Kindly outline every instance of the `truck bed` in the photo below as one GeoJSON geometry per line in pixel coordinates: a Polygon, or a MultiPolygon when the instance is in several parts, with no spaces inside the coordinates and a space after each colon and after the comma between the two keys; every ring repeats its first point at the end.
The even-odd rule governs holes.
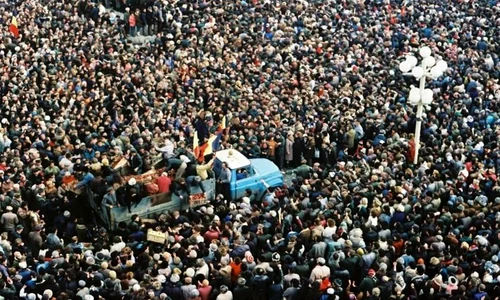
{"type": "MultiPolygon", "coordinates": [[[[173,193],[165,193],[157,194],[143,198],[137,205],[132,204],[131,213],[129,213],[127,207],[115,207],[110,211],[111,219],[110,221],[112,228],[116,228],[117,224],[121,222],[129,223],[131,220],[131,216],[136,214],[145,219],[153,219],[162,213],[167,212],[171,212],[175,210],[186,210],[190,207],[189,203],[186,199],[182,200],[173,193]]],[[[208,193],[207,198],[210,199],[215,199],[215,179],[209,179],[202,182],[206,192],[208,193]]],[[[201,189],[197,186],[191,189],[191,194],[202,193],[201,189]]]]}

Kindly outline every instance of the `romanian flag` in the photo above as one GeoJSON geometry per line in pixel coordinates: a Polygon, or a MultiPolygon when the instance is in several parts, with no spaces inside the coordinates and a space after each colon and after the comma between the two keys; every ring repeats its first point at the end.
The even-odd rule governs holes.
{"type": "Polygon", "coordinates": [[[221,129],[224,130],[227,128],[227,120],[226,116],[224,116],[221,122],[221,129]]]}
{"type": "Polygon", "coordinates": [[[12,33],[15,38],[19,38],[19,31],[18,27],[17,18],[14,16],[13,15],[11,23],[9,27],[9,31],[12,33]]]}
{"type": "Polygon", "coordinates": [[[226,130],[228,126],[227,122],[227,118],[228,117],[224,116],[221,121],[221,123],[218,127],[216,133],[221,133],[226,134],[226,130]]]}
{"type": "Polygon", "coordinates": [[[205,143],[201,145],[200,144],[197,131],[194,132],[193,143],[193,152],[196,158],[200,163],[203,162],[204,158],[204,154],[205,150],[208,146],[208,143],[205,143]]]}
{"type": "Polygon", "coordinates": [[[222,132],[217,132],[219,133],[214,134],[208,139],[207,146],[204,150],[203,155],[204,156],[214,153],[215,150],[216,152],[219,148],[222,137],[222,132]]]}
{"type": "Polygon", "coordinates": [[[198,160],[200,163],[204,161],[205,152],[209,145],[208,142],[205,143],[199,146],[199,155],[197,156],[198,160]]]}
{"type": "Polygon", "coordinates": [[[198,158],[200,153],[200,147],[199,142],[198,135],[197,131],[194,132],[193,143],[193,152],[196,158],[198,158]]]}

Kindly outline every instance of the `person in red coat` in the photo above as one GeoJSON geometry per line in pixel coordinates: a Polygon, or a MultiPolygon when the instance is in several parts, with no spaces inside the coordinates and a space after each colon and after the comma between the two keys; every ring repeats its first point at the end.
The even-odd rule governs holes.
{"type": "Polygon", "coordinates": [[[163,174],[156,179],[156,183],[158,187],[158,192],[161,193],[166,193],[170,191],[170,187],[172,183],[172,181],[168,174],[164,172],[163,174]]]}
{"type": "Polygon", "coordinates": [[[412,163],[413,163],[415,157],[416,151],[416,147],[415,140],[413,135],[410,135],[410,140],[408,144],[409,146],[408,153],[407,157],[409,162],[412,163]]]}

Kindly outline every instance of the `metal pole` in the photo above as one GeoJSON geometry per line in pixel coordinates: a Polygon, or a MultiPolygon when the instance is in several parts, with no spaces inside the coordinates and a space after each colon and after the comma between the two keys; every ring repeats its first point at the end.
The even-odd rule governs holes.
{"type": "MultiPolygon", "coordinates": [[[[416,119],[417,117],[415,132],[415,155],[413,163],[415,165],[419,164],[418,163],[419,154],[420,142],[420,137],[422,120],[423,106],[422,98],[420,98],[417,108],[416,119]]],[[[419,87],[420,93],[420,97],[422,97],[425,87],[426,80],[426,76],[425,74],[420,78],[419,87]]],[[[426,71],[426,67],[423,59],[421,65],[425,72],[426,71]]]]}
{"type": "Polygon", "coordinates": [[[415,154],[413,164],[417,166],[419,156],[420,140],[421,125],[422,121],[421,120],[423,108],[423,105],[421,101],[418,104],[417,108],[417,112],[416,119],[417,117],[415,132],[415,154]]]}

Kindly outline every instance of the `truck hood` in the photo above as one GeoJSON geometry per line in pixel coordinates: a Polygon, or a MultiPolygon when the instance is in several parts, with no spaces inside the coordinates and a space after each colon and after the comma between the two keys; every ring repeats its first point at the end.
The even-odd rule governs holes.
{"type": "Polygon", "coordinates": [[[282,186],[283,182],[283,175],[279,169],[274,163],[267,159],[259,158],[250,160],[253,167],[267,184],[272,187],[282,186]]]}

